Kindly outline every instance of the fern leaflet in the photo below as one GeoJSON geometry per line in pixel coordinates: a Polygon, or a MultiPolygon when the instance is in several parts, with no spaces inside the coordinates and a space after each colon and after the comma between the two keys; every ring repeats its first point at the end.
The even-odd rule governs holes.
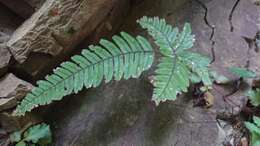
{"type": "Polygon", "coordinates": [[[16,109],[14,115],[23,115],[27,112],[40,105],[48,104],[55,100],[61,100],[63,97],[72,93],[78,93],[84,87],[88,88],[92,87],[96,87],[101,84],[101,83],[104,78],[106,83],[112,80],[113,76],[115,80],[120,80],[121,78],[128,79],[131,77],[135,78],[139,77],[142,72],[150,67],[153,61],[154,54],[152,48],[150,44],[144,37],[138,36],[135,38],[125,32],[121,32],[121,36],[113,35],[113,42],[103,39],[100,41],[100,45],[95,46],[93,45],[89,46],[89,49],[84,49],[80,55],[76,55],[70,58],[73,61],[67,61],[62,63],[59,67],[54,70],[54,73],[45,77],[45,80],[41,80],[37,82],[38,86],[33,89],[31,93],[28,93],[21,103],[16,109]]]}
{"type": "Polygon", "coordinates": [[[245,124],[246,128],[250,131],[251,135],[251,139],[250,142],[251,140],[250,144],[251,142],[250,146],[259,146],[260,142],[260,118],[255,116],[253,116],[253,120],[252,124],[251,122],[245,122],[245,124]]]}
{"type": "Polygon", "coordinates": [[[142,28],[147,29],[149,34],[155,39],[155,43],[159,46],[160,51],[163,56],[160,62],[156,71],[155,82],[155,87],[153,95],[153,100],[158,104],[162,101],[171,100],[175,100],[178,93],[187,92],[187,87],[189,86],[191,77],[195,76],[206,85],[211,85],[211,82],[209,74],[208,67],[210,62],[209,59],[199,54],[187,50],[192,47],[195,40],[193,35],[191,33],[191,27],[187,22],[184,26],[182,32],[179,32],[178,28],[172,28],[172,26],[166,23],[164,19],[160,19],[157,17],[152,18],[144,17],[137,21],[141,26],[142,28]]]}
{"type": "Polygon", "coordinates": [[[258,88],[254,89],[256,90],[249,90],[249,92],[247,94],[249,97],[251,104],[255,106],[259,106],[260,104],[260,89],[258,88]]]}

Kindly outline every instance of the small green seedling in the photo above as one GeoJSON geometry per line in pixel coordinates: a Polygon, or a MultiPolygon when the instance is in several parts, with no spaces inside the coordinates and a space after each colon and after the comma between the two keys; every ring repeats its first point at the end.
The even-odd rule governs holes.
{"type": "Polygon", "coordinates": [[[240,77],[241,78],[252,78],[256,77],[256,74],[253,72],[249,70],[242,68],[236,67],[232,67],[228,69],[234,74],[240,77]]]}
{"type": "Polygon", "coordinates": [[[260,89],[258,88],[254,89],[256,90],[249,90],[247,94],[248,98],[249,97],[251,104],[255,106],[259,106],[260,104],[260,89]]]}
{"type": "MultiPolygon", "coordinates": [[[[234,67],[230,68],[230,71],[240,77],[240,80],[244,78],[254,78],[256,77],[256,73],[242,68],[241,68],[234,67]]],[[[247,93],[246,95],[249,97],[251,104],[255,106],[259,106],[260,104],[260,89],[256,88],[257,89],[250,89],[247,93]]]]}
{"type": "Polygon", "coordinates": [[[241,84],[244,80],[244,79],[249,78],[255,78],[256,76],[257,75],[253,72],[249,70],[242,68],[236,67],[233,67],[229,68],[230,71],[231,72],[239,77],[235,82],[235,87],[234,91],[230,94],[228,95],[230,95],[236,92],[239,88],[241,84]]]}
{"type": "Polygon", "coordinates": [[[249,122],[245,122],[245,125],[250,132],[251,134],[251,142],[250,146],[260,146],[260,118],[255,116],[253,118],[253,123],[249,122]]]}
{"type": "Polygon", "coordinates": [[[41,146],[45,146],[51,143],[52,140],[51,133],[49,125],[42,123],[44,124],[39,124],[31,127],[27,130],[24,132],[18,131],[11,134],[10,137],[11,142],[15,143],[15,146],[34,146],[38,145],[41,146]]]}
{"type": "Polygon", "coordinates": [[[230,78],[229,80],[226,76],[219,74],[215,71],[210,71],[210,75],[213,81],[217,84],[226,84],[230,82],[230,78]]]}

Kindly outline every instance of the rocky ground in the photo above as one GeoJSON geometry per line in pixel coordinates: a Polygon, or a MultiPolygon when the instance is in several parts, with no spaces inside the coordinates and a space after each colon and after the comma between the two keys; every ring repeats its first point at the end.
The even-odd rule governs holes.
{"type": "MultiPolygon", "coordinates": [[[[15,9],[14,4],[0,0],[0,49],[0,137],[35,121],[45,121],[52,126],[54,141],[53,145],[61,146],[101,146],[106,145],[119,146],[235,146],[240,143],[242,139],[248,139],[248,134],[242,123],[244,116],[240,116],[248,102],[244,92],[249,87],[248,82],[241,85],[238,91],[228,97],[229,100],[224,100],[224,96],[232,92],[235,88],[235,84],[225,85],[214,85],[211,92],[213,96],[212,107],[208,108],[199,106],[194,107],[195,98],[192,92],[185,94],[176,101],[163,103],[156,107],[151,98],[153,88],[148,79],[153,73],[154,67],[143,74],[141,78],[109,83],[94,89],[85,90],[76,95],[67,96],[60,102],[55,102],[49,106],[41,107],[25,118],[16,118],[9,115],[18,102],[33,86],[36,80],[41,79],[63,60],[76,53],[89,44],[97,42],[99,38],[104,37],[109,38],[113,34],[120,31],[126,31],[132,34],[141,34],[149,37],[136,23],[137,19],[143,16],[158,16],[166,19],[168,23],[181,28],[185,21],[191,23],[192,29],[196,37],[196,42],[193,50],[212,58],[211,68],[234,81],[238,78],[229,72],[228,68],[234,66],[247,68],[260,74],[260,60],[259,47],[255,42],[257,34],[260,30],[260,8],[257,0],[140,0],[109,0],[61,1],[63,7],[59,7],[58,1],[48,0],[23,0],[22,4],[26,11],[22,9],[15,9]],[[65,17],[73,12],[73,17],[65,17]]],[[[9,139],[3,136],[3,140],[9,139]]]]}

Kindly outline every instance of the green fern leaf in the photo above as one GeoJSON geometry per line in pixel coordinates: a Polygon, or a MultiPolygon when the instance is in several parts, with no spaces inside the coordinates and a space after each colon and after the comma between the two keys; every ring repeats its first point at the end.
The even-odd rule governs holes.
{"type": "Polygon", "coordinates": [[[142,28],[147,29],[149,34],[155,39],[155,43],[159,46],[160,51],[163,56],[160,62],[156,71],[155,82],[155,87],[153,95],[153,99],[157,104],[162,101],[171,100],[175,100],[177,95],[182,92],[186,92],[191,80],[202,81],[206,85],[212,85],[211,81],[208,68],[210,62],[208,58],[202,56],[202,55],[188,51],[192,47],[195,40],[193,35],[191,33],[191,29],[190,24],[186,23],[183,28],[182,32],[179,32],[178,28],[172,28],[172,26],[166,23],[165,19],[160,19],[157,17],[152,18],[144,17],[137,21],[141,26],[142,28]]]}
{"type": "Polygon", "coordinates": [[[155,72],[156,72],[155,81],[155,87],[153,95],[153,99],[156,103],[157,104],[161,102],[162,101],[170,100],[174,100],[176,99],[176,95],[182,91],[186,92],[189,85],[189,80],[187,77],[189,76],[190,72],[186,65],[182,62],[177,59],[176,58],[173,62],[172,58],[168,57],[162,57],[162,58],[155,72]]]}
{"type": "Polygon", "coordinates": [[[251,135],[251,141],[250,139],[251,146],[258,146],[258,145],[260,142],[260,118],[255,116],[253,118],[253,123],[247,122],[245,122],[245,124],[246,128],[250,131],[251,135]]]}
{"type": "Polygon", "coordinates": [[[50,126],[44,123],[40,124],[38,124],[31,127],[26,130],[25,132],[21,131],[17,131],[11,134],[10,136],[10,140],[14,143],[16,142],[15,146],[24,146],[28,145],[25,143],[31,143],[41,145],[46,145],[50,144],[52,140],[52,136],[50,128],[50,126]]]}
{"type": "Polygon", "coordinates": [[[110,81],[114,78],[115,80],[119,80],[123,78],[128,79],[131,77],[135,78],[139,76],[143,71],[148,69],[151,65],[153,61],[153,57],[154,53],[150,44],[146,39],[140,36],[135,38],[128,34],[122,31],[121,36],[113,36],[113,42],[103,39],[100,41],[100,45],[95,46],[93,45],[89,46],[89,49],[84,49],[80,55],[76,55],[71,58],[72,61],[67,61],[63,63],[59,67],[54,70],[54,73],[45,77],[45,80],[41,80],[37,82],[38,87],[34,88],[31,93],[27,94],[24,99],[15,111],[15,115],[23,115],[27,112],[40,105],[48,104],[55,100],[61,100],[65,96],[73,93],[77,93],[85,87],[88,88],[92,87],[96,87],[101,84],[104,78],[106,83],[110,81]]]}
{"type": "Polygon", "coordinates": [[[44,123],[43,124],[39,124],[29,128],[24,134],[24,139],[22,140],[29,142],[31,141],[36,144],[37,143],[41,140],[48,140],[48,143],[52,142],[51,141],[51,133],[49,125],[48,125],[44,123]]]}
{"type": "Polygon", "coordinates": [[[248,91],[247,96],[249,96],[250,101],[252,105],[257,106],[259,106],[260,104],[260,89],[258,88],[254,90],[249,90],[249,93],[248,91]]]}
{"type": "Polygon", "coordinates": [[[163,55],[168,56],[175,57],[177,52],[180,51],[184,50],[189,49],[192,47],[195,40],[193,35],[191,35],[191,29],[190,24],[186,23],[185,24],[182,32],[180,34],[178,28],[172,28],[172,26],[166,23],[167,22],[163,19],[159,19],[158,17],[150,18],[149,18],[145,16],[146,17],[144,17],[137,21],[142,27],[142,28],[147,29],[150,35],[155,39],[155,43],[160,47],[160,50],[163,55]]]}
{"type": "MultiPolygon", "coordinates": [[[[202,82],[201,81],[205,84],[204,85],[208,86],[212,85],[212,81],[210,77],[210,73],[208,67],[210,63],[210,59],[197,53],[192,52],[188,51],[184,51],[179,54],[180,57],[179,58],[187,65],[188,65],[192,72],[190,73],[194,76],[197,76],[198,80],[198,82],[202,82]]],[[[188,77],[191,79],[192,76],[188,77]]]]}
{"type": "Polygon", "coordinates": [[[242,68],[236,67],[232,67],[228,69],[234,74],[242,78],[252,78],[256,77],[256,74],[253,72],[249,70],[242,68]]]}

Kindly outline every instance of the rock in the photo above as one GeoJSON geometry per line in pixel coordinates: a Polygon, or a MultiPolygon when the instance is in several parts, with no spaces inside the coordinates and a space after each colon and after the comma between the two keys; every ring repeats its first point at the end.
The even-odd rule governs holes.
{"type": "Polygon", "coordinates": [[[47,54],[35,53],[31,53],[26,61],[21,64],[16,62],[9,67],[11,72],[19,76],[23,77],[25,80],[33,83],[34,82],[38,79],[43,78],[43,77],[51,72],[52,72],[53,68],[55,68],[59,63],[59,62],[63,61],[66,55],[62,54],[61,56],[53,58],[53,57],[47,54]]]}
{"type": "MultiPolygon", "coordinates": [[[[227,120],[238,114],[246,103],[247,99],[244,94],[248,86],[244,82],[240,87],[238,91],[228,97],[233,102],[225,101],[223,97],[233,91],[234,86],[226,86],[214,85],[211,91],[215,99],[212,107],[208,109],[193,106],[191,94],[184,94],[175,101],[162,103],[157,108],[151,101],[152,89],[151,85],[146,82],[147,75],[143,75],[140,79],[116,82],[82,92],[80,94],[69,96],[62,102],[54,104],[46,116],[53,125],[55,125],[54,134],[56,140],[53,145],[78,145],[91,146],[102,145],[125,146],[137,145],[162,146],[185,146],[189,145],[196,146],[217,146],[221,145],[226,141],[231,142],[236,146],[243,134],[239,129],[236,134],[240,137],[234,141],[234,138],[229,139],[230,133],[235,131],[230,124],[226,130],[215,120],[219,118],[227,120]]],[[[153,0],[155,1],[146,0],[134,7],[123,25],[122,30],[132,33],[148,34],[137,26],[136,20],[144,15],[151,16],[159,16],[166,19],[169,23],[175,26],[181,26],[186,22],[190,22],[194,33],[196,37],[196,42],[193,51],[199,52],[210,57],[212,56],[212,46],[215,53],[215,60],[210,66],[219,73],[233,79],[237,78],[228,72],[228,67],[236,66],[241,67],[246,66],[249,59],[247,42],[242,38],[241,34],[245,34],[249,36],[255,33],[249,31],[240,26],[235,25],[239,22],[246,22],[245,17],[239,17],[233,16],[232,20],[234,29],[230,31],[230,23],[229,19],[230,13],[237,0],[201,0],[202,3],[196,0],[187,0],[183,1],[179,0],[153,0]],[[214,27],[214,33],[212,39],[211,37],[213,25],[214,27]],[[207,13],[206,21],[204,17],[207,13]]],[[[254,63],[256,67],[260,67],[259,63],[259,57],[250,60],[250,66],[254,63]]],[[[246,0],[239,4],[233,13],[235,16],[238,6],[254,4],[246,0]]],[[[240,15],[254,18],[249,11],[240,11],[240,15]]],[[[153,74],[154,66],[147,74],[153,74]]],[[[253,6],[248,6],[248,8],[255,10],[253,6]]],[[[155,63],[159,62],[157,57],[155,63]]]]}
{"type": "MultiPolygon", "coordinates": [[[[240,8],[243,7],[248,7],[253,4],[248,1],[240,1],[237,6],[233,12],[232,16],[232,20],[228,19],[230,18],[232,8],[235,6],[236,2],[235,0],[226,1],[224,0],[215,1],[203,2],[208,9],[208,15],[207,19],[210,24],[215,27],[214,34],[212,40],[215,43],[214,48],[215,60],[212,64],[211,67],[222,75],[226,76],[232,80],[236,80],[237,79],[234,75],[229,72],[228,68],[233,67],[246,67],[250,57],[248,54],[248,44],[244,39],[242,34],[249,36],[254,34],[246,29],[247,18],[255,16],[255,14],[249,12],[255,11],[255,7],[249,11],[241,11],[240,8]],[[234,17],[238,12],[239,10],[240,16],[247,16],[245,17],[234,17]],[[240,23],[242,25],[236,25],[240,23]]],[[[215,85],[212,91],[214,95],[215,99],[215,104],[212,109],[222,116],[225,115],[224,117],[229,117],[232,115],[237,115],[242,109],[246,105],[247,99],[245,95],[246,89],[249,88],[247,84],[242,84],[241,88],[235,93],[227,97],[224,97],[234,91],[235,85],[232,84],[231,86],[221,86],[215,85]]],[[[194,48],[201,51],[198,52],[207,52],[212,55],[211,48],[212,46],[201,45],[202,48],[194,48]]],[[[200,40],[198,43],[204,44],[204,42],[200,40]]],[[[256,34],[257,30],[253,29],[254,33],[256,34]]],[[[197,26],[195,23],[193,26],[197,26]]]]}
{"type": "Polygon", "coordinates": [[[23,0],[26,2],[35,10],[37,10],[43,5],[46,0],[23,0]]]}
{"type": "MultiPolygon", "coordinates": [[[[219,138],[221,138],[223,142],[222,144],[226,146],[226,145],[237,146],[235,145],[240,144],[241,140],[243,139],[244,133],[240,132],[242,131],[246,131],[242,129],[243,122],[240,123],[236,121],[233,122],[237,125],[237,127],[233,125],[231,125],[231,123],[226,121],[220,120],[218,120],[219,124],[219,130],[222,134],[224,136],[219,138]],[[238,127],[241,126],[240,128],[238,127]]],[[[242,121],[241,118],[240,120],[242,121]]]]}
{"type": "Polygon", "coordinates": [[[260,5],[260,0],[251,0],[251,2],[258,6],[260,5]]]}
{"type": "Polygon", "coordinates": [[[0,77],[6,73],[7,71],[8,66],[11,56],[11,55],[6,46],[5,43],[0,43],[0,77]]]}
{"type": "Polygon", "coordinates": [[[30,113],[25,115],[26,116],[20,117],[15,117],[9,112],[1,112],[0,115],[0,122],[1,128],[3,128],[5,132],[11,133],[20,130],[25,130],[29,127],[40,122],[42,122],[42,119],[40,117],[33,115],[35,114],[30,113]]]}
{"type": "Polygon", "coordinates": [[[0,31],[4,33],[5,33],[10,36],[15,30],[23,21],[23,19],[22,19],[10,11],[10,10],[0,3],[0,31]]]}
{"type": "Polygon", "coordinates": [[[66,98],[63,104],[54,104],[52,110],[50,110],[46,116],[54,126],[54,135],[56,140],[53,145],[89,145],[93,146],[100,145],[127,146],[133,145],[140,146],[145,145],[154,146],[163,145],[167,146],[178,142],[177,146],[183,146],[191,144],[194,146],[215,146],[216,140],[218,136],[218,129],[214,115],[204,109],[192,107],[192,101],[186,97],[180,98],[175,102],[169,102],[161,104],[157,107],[150,101],[151,93],[152,95],[151,85],[143,80],[134,80],[122,81],[113,83],[76,95],[66,98]],[[202,137],[208,140],[203,140],[199,137],[202,137]],[[69,130],[71,134],[67,134],[69,130]]]}
{"type": "Polygon", "coordinates": [[[6,146],[7,145],[11,142],[10,141],[8,137],[4,137],[5,135],[4,136],[0,138],[0,145],[6,146]]]}
{"type": "Polygon", "coordinates": [[[0,31],[0,77],[6,73],[8,68],[9,62],[11,58],[11,55],[6,45],[6,43],[9,39],[9,35],[5,33],[0,31]]]}
{"type": "Polygon", "coordinates": [[[256,35],[257,31],[260,31],[260,18],[259,16],[260,10],[259,6],[253,4],[248,1],[244,0],[241,0],[238,4],[233,14],[232,19],[232,24],[234,28],[234,32],[240,35],[240,36],[249,38],[254,39],[254,38],[256,35]],[[248,27],[249,26],[251,27],[248,27]]]}
{"type": "Polygon", "coordinates": [[[115,5],[106,18],[101,22],[90,36],[89,36],[82,42],[84,47],[88,47],[89,43],[92,42],[99,42],[100,39],[106,37],[106,38],[110,38],[118,29],[122,24],[123,20],[126,20],[124,19],[128,14],[128,10],[130,9],[129,4],[130,6],[130,0],[120,0],[122,1],[117,1],[113,4],[115,5]]]}
{"type": "Polygon", "coordinates": [[[0,111],[1,111],[15,107],[17,105],[18,101],[19,101],[34,87],[29,83],[24,81],[18,78],[12,74],[7,74],[7,75],[0,79],[0,111]]]}
{"type": "Polygon", "coordinates": [[[76,1],[72,0],[68,1],[62,1],[58,3],[54,0],[48,0],[36,13],[21,26],[11,38],[8,45],[17,62],[12,68],[11,70],[17,74],[23,74],[29,80],[35,80],[43,77],[48,73],[62,61],[68,58],[68,54],[78,52],[82,49],[72,49],[77,45],[81,43],[80,48],[85,48],[89,45],[97,41],[101,37],[109,36],[114,33],[121,24],[122,21],[128,10],[129,0],[101,0],[97,1],[91,0],[84,0],[76,1]]]}
{"type": "Polygon", "coordinates": [[[54,56],[58,56],[61,52],[65,52],[70,50],[87,36],[91,34],[95,29],[102,21],[102,20],[108,16],[114,5],[117,0],[84,0],[75,1],[73,0],[65,1],[47,0],[37,12],[19,27],[8,42],[7,44],[14,57],[19,63],[23,63],[28,57],[30,53],[34,52],[48,54],[54,56]]]}
{"type": "Polygon", "coordinates": [[[15,15],[8,9],[1,4],[0,5],[0,43],[0,77],[4,75],[6,72],[11,58],[11,54],[7,47],[6,48],[6,43],[9,39],[11,35],[19,24],[20,21],[22,20],[15,15]]]}
{"type": "Polygon", "coordinates": [[[23,18],[23,19],[27,19],[36,11],[40,8],[45,1],[46,0],[26,0],[12,1],[0,0],[0,3],[4,4],[7,7],[19,16],[23,18]]]}
{"type": "Polygon", "coordinates": [[[29,4],[22,0],[16,1],[12,1],[0,0],[0,3],[4,4],[6,6],[19,16],[25,19],[29,18],[34,12],[34,10],[29,4]]]}

